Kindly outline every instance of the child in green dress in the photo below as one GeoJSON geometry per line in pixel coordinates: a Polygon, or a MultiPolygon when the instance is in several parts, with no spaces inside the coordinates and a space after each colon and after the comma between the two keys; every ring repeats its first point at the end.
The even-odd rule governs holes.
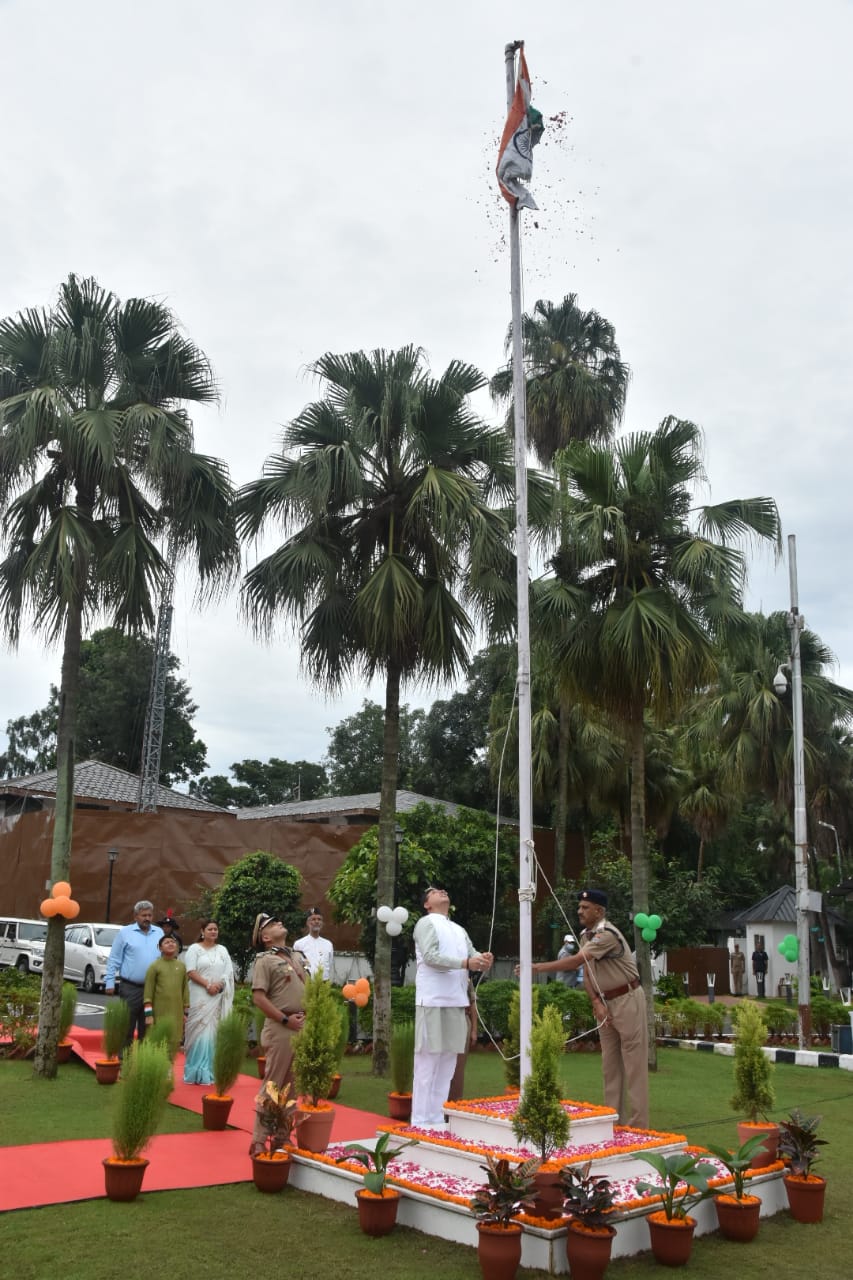
{"type": "Polygon", "coordinates": [[[168,1020],[170,1024],[170,1055],[173,1059],[182,1040],[184,1023],[189,1004],[189,989],[186,968],[178,958],[178,944],[174,936],[164,935],[159,941],[160,958],[148,967],[144,987],[144,1007],[146,1027],[168,1020]]]}

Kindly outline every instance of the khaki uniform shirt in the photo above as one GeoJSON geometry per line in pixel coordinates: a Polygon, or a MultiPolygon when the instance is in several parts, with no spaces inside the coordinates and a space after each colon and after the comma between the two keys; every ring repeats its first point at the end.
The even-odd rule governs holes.
{"type": "Polygon", "coordinates": [[[584,958],[584,985],[590,997],[619,988],[639,979],[638,970],[626,940],[619,930],[605,919],[599,922],[594,929],[582,932],[581,948],[584,958]]]}
{"type": "Polygon", "coordinates": [[[304,996],[305,974],[299,959],[294,957],[288,949],[265,951],[258,955],[254,967],[252,979],[252,989],[262,991],[275,1007],[287,1014],[299,1012],[304,1009],[304,996]]]}

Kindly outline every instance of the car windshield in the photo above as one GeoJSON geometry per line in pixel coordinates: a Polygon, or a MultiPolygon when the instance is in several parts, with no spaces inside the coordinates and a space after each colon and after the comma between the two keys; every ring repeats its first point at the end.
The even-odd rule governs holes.
{"type": "Polygon", "coordinates": [[[28,941],[44,941],[46,937],[47,927],[45,923],[23,923],[19,926],[18,935],[21,940],[28,941]]]}
{"type": "Polygon", "coordinates": [[[111,947],[118,933],[118,927],[96,927],[94,930],[95,941],[96,945],[104,947],[111,947]]]}

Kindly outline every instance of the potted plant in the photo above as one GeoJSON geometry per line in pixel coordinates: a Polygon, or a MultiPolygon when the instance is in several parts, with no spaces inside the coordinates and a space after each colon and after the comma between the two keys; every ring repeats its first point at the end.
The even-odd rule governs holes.
{"type": "Polygon", "coordinates": [[[817,1149],[827,1141],[816,1137],[821,1116],[805,1117],[799,1109],[795,1109],[785,1121],[780,1122],[779,1153],[788,1164],[788,1171],[784,1177],[791,1213],[797,1221],[810,1223],[822,1221],[826,1185],[826,1180],[822,1177],[811,1173],[812,1166],[819,1157],[817,1149]]]}
{"type": "Polygon", "coordinates": [[[484,1280],[513,1280],[521,1260],[521,1224],[512,1220],[519,1212],[529,1212],[533,1206],[534,1176],[539,1167],[539,1159],[532,1158],[520,1163],[503,1158],[497,1160],[487,1155],[487,1165],[480,1166],[486,1172],[488,1181],[472,1199],[469,1206],[477,1218],[478,1244],[478,1258],[484,1280]]]}
{"type": "Polygon", "coordinates": [[[741,1145],[759,1132],[764,1136],[764,1141],[753,1158],[752,1167],[761,1167],[775,1161],[778,1143],[778,1126],[767,1120],[766,1113],[774,1106],[775,1096],[771,1077],[775,1066],[763,1052],[766,1035],[766,1027],[761,1007],[752,1001],[744,1000],[737,1008],[734,1041],[734,1068],[735,1092],[731,1100],[732,1108],[746,1115],[747,1119],[738,1123],[738,1140],[741,1145]]]}
{"type": "Polygon", "coordinates": [[[126,1041],[130,1025],[130,1010],[125,1001],[119,998],[108,1002],[104,1010],[102,1033],[102,1044],[104,1057],[95,1061],[96,1080],[102,1084],[114,1084],[118,1078],[121,1065],[119,1056],[126,1041]]]}
{"type": "Polygon", "coordinates": [[[336,1071],[332,1078],[332,1082],[326,1097],[330,1101],[338,1096],[342,1079],[340,1070],[349,1040],[349,1010],[346,1004],[340,1004],[338,1008],[339,1028],[337,1043],[336,1071]]]}
{"type": "Polygon", "coordinates": [[[390,1066],[393,1089],[388,1095],[389,1118],[399,1121],[408,1121],[411,1117],[415,1032],[414,1022],[409,1020],[392,1024],[390,1051],[390,1066]]]}
{"type": "Polygon", "coordinates": [[[689,1216],[689,1209],[713,1193],[708,1186],[709,1180],[717,1174],[716,1166],[689,1152],[683,1151],[666,1155],[648,1152],[641,1158],[653,1167],[661,1179],[661,1183],[637,1182],[637,1192],[649,1195],[660,1195],[662,1202],[661,1209],[647,1215],[652,1251],[656,1259],[666,1265],[682,1265],[688,1261],[692,1248],[695,1219],[689,1216]]]}
{"type": "Polygon", "coordinates": [[[214,1042],[213,1059],[214,1092],[202,1095],[203,1128],[211,1130],[225,1130],[233,1103],[230,1091],[241,1072],[246,1052],[246,1025],[244,1016],[240,1010],[232,1009],[217,1025],[214,1042]]]}
{"type": "Polygon", "coordinates": [[[569,1133],[569,1120],[561,1102],[557,1063],[565,1041],[560,1013],[553,1004],[534,1017],[531,1033],[531,1070],[524,1082],[519,1102],[512,1123],[514,1132],[519,1141],[530,1144],[536,1151],[540,1164],[535,1178],[537,1191],[534,1213],[546,1217],[560,1217],[563,1201],[563,1194],[558,1167],[546,1165],[555,1150],[565,1146],[569,1133]]]}
{"type": "Polygon", "coordinates": [[[73,983],[66,982],[62,985],[57,1052],[57,1063],[65,1063],[69,1061],[72,1050],[72,1043],[68,1038],[68,1034],[73,1023],[77,1002],[77,990],[73,983]]]}
{"type": "Polygon", "coordinates": [[[564,1209],[569,1218],[566,1240],[567,1254],[570,1272],[574,1280],[601,1280],[609,1264],[613,1240],[617,1232],[610,1222],[614,1203],[614,1194],[609,1179],[590,1175],[591,1161],[581,1166],[564,1166],[560,1174],[564,1209]]]}
{"type": "Polygon", "coordinates": [[[103,1160],[106,1194],[112,1200],[126,1201],[134,1199],[139,1192],[148,1162],[142,1155],[154,1134],[172,1087],[171,1064],[166,1045],[149,1043],[147,1039],[135,1043],[125,1056],[124,1070],[112,1116],[112,1140],[114,1155],[103,1160]]]}
{"type": "Polygon", "coordinates": [[[764,1135],[758,1134],[750,1138],[733,1152],[722,1146],[707,1144],[708,1150],[727,1170],[733,1179],[732,1192],[719,1192],[713,1196],[721,1233],[728,1239],[747,1243],[754,1238],[759,1228],[761,1205],[761,1197],[745,1194],[744,1186],[746,1174],[757,1151],[764,1143],[764,1135]]]}
{"type": "Polygon", "coordinates": [[[337,1015],[337,1001],[330,985],[320,972],[307,979],[304,995],[305,1018],[303,1029],[295,1039],[293,1070],[296,1088],[300,1095],[300,1106],[296,1120],[298,1145],[303,1149],[321,1153],[328,1147],[334,1116],[334,1108],[326,1099],[337,1068],[340,1020],[337,1015]]]}
{"type": "Polygon", "coordinates": [[[404,1148],[415,1144],[416,1140],[398,1141],[395,1147],[388,1146],[394,1135],[385,1130],[378,1138],[372,1150],[360,1144],[348,1144],[338,1162],[353,1160],[364,1165],[363,1187],[356,1192],[360,1227],[364,1233],[373,1236],[387,1235],[396,1223],[400,1192],[386,1186],[388,1165],[404,1148]]]}
{"type": "Polygon", "coordinates": [[[266,1080],[256,1101],[261,1125],[268,1135],[266,1149],[252,1156],[253,1180],[257,1189],[266,1193],[273,1193],[282,1190],[288,1179],[290,1170],[290,1156],[281,1146],[288,1139],[294,1122],[297,1105],[296,1100],[290,1097],[290,1086],[286,1085],[280,1089],[270,1080],[266,1080]]]}

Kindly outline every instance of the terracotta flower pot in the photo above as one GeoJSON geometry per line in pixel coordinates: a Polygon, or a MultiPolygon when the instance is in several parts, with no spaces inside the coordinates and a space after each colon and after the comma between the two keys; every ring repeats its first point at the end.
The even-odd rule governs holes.
{"type": "Polygon", "coordinates": [[[761,1168],[776,1161],[778,1157],[778,1151],[779,1129],[777,1125],[769,1122],[738,1122],[737,1128],[739,1145],[743,1144],[750,1139],[763,1133],[766,1137],[751,1162],[750,1168],[761,1168]]]}
{"type": "Polygon", "coordinates": [[[826,1179],[816,1175],[806,1175],[786,1174],[783,1179],[786,1187],[791,1214],[800,1223],[816,1223],[822,1221],[826,1186],[826,1179]]]}
{"type": "Polygon", "coordinates": [[[564,1198],[559,1173],[555,1170],[540,1169],[534,1176],[535,1191],[533,1212],[535,1216],[552,1219],[561,1218],[564,1198]]]}
{"type": "Polygon", "coordinates": [[[326,1096],[327,1100],[332,1100],[338,1096],[342,1078],[340,1074],[336,1073],[333,1077],[332,1082],[326,1096]]]}
{"type": "Polygon", "coordinates": [[[65,1064],[70,1060],[73,1048],[71,1040],[61,1040],[57,1045],[56,1059],[58,1064],[65,1064]]]}
{"type": "Polygon", "coordinates": [[[98,1083],[107,1085],[116,1083],[119,1076],[121,1064],[119,1058],[112,1059],[96,1060],[94,1065],[96,1077],[98,1083]]]}
{"type": "Polygon", "coordinates": [[[334,1118],[334,1108],[327,1104],[321,1104],[318,1108],[309,1110],[305,1109],[297,1111],[296,1120],[296,1142],[300,1148],[318,1153],[324,1153],[329,1144],[334,1118]]]}
{"type": "Polygon", "coordinates": [[[221,1131],[226,1128],[233,1102],[233,1097],[228,1095],[206,1094],[202,1096],[202,1120],[204,1129],[221,1131]]]}
{"type": "Polygon", "coordinates": [[[677,1266],[687,1264],[692,1250],[693,1237],[696,1221],[691,1217],[667,1219],[664,1211],[657,1211],[647,1216],[652,1251],[656,1260],[664,1265],[677,1266]]]}
{"type": "Polygon", "coordinates": [[[265,1055],[258,1055],[256,1061],[258,1076],[262,1081],[265,1077],[266,1069],[266,1059],[265,1055]]]}
{"type": "Polygon", "coordinates": [[[384,1236],[391,1232],[396,1222],[400,1196],[396,1190],[387,1187],[378,1195],[363,1188],[355,1192],[357,1198],[360,1228],[363,1232],[371,1236],[384,1236]]]}
{"type": "Polygon", "coordinates": [[[580,1223],[570,1221],[567,1229],[566,1244],[570,1273],[574,1280],[601,1280],[610,1262],[613,1241],[617,1231],[612,1227],[587,1227],[580,1223]]]}
{"type": "Polygon", "coordinates": [[[760,1197],[748,1195],[739,1200],[733,1195],[722,1194],[714,1196],[714,1201],[721,1234],[727,1239],[740,1242],[747,1242],[753,1240],[759,1229],[761,1205],[760,1197]]]}
{"type": "Polygon", "coordinates": [[[281,1191],[288,1181],[291,1165],[290,1157],[287,1153],[278,1151],[273,1153],[265,1152],[252,1156],[253,1178],[255,1187],[260,1191],[266,1193],[276,1193],[281,1191]]]}
{"type": "Polygon", "coordinates": [[[107,1197],[112,1201],[126,1202],[135,1199],[141,1189],[145,1171],[149,1163],[148,1159],[140,1158],[127,1161],[119,1160],[113,1157],[109,1157],[102,1160],[105,1174],[105,1189],[107,1197]]]}
{"type": "Polygon", "coordinates": [[[412,1103],[412,1093],[397,1093],[392,1091],[388,1093],[388,1110],[389,1118],[398,1121],[409,1121],[411,1117],[412,1103]]]}
{"type": "Polygon", "coordinates": [[[494,1223],[477,1223],[478,1239],[478,1258],[483,1280],[514,1280],[521,1258],[521,1239],[522,1229],[520,1224],[514,1222],[504,1226],[494,1223]]]}

